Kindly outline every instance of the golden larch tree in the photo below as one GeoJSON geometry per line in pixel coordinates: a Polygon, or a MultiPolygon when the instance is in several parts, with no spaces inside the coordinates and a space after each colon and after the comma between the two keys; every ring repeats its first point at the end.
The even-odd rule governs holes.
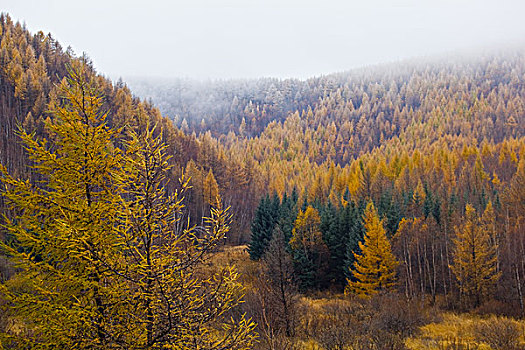
{"type": "MultiPolygon", "coordinates": [[[[197,229],[182,224],[183,199],[180,192],[168,193],[169,158],[161,136],[153,137],[154,127],[140,134],[131,132],[125,140],[116,137],[121,133],[106,125],[106,114],[102,112],[103,100],[91,76],[80,63],[70,70],[70,78],[62,82],[58,99],[49,106],[55,118],[47,124],[49,139],[37,140],[33,134],[20,133],[34,170],[40,177],[36,184],[14,178],[0,165],[1,192],[12,209],[9,217],[5,216],[3,227],[9,236],[0,246],[17,270],[16,275],[0,284],[0,297],[7,305],[7,316],[18,325],[0,332],[0,345],[15,349],[248,349],[253,345],[255,325],[242,315],[232,317],[230,310],[240,303],[243,294],[234,268],[226,267],[210,277],[202,271],[203,261],[224,238],[229,229],[229,213],[220,207],[213,209],[204,226],[197,229]],[[117,141],[123,145],[122,149],[116,147],[117,141]]],[[[188,187],[187,181],[182,179],[182,189],[188,187]]]]}
{"type": "MultiPolygon", "coordinates": [[[[497,270],[497,255],[496,248],[491,239],[491,233],[487,230],[487,226],[483,224],[483,220],[479,219],[473,206],[467,203],[464,221],[463,225],[456,227],[456,236],[454,240],[453,263],[451,268],[457,279],[459,285],[461,298],[466,306],[479,306],[487,296],[489,296],[500,276],[497,270]]],[[[488,211],[492,210],[490,205],[488,211]]],[[[487,211],[486,216],[489,215],[487,211]]]]}
{"type": "Polygon", "coordinates": [[[398,262],[392,252],[391,245],[387,237],[383,224],[372,202],[368,202],[364,215],[365,230],[364,243],[359,241],[360,254],[353,252],[356,260],[352,273],[353,279],[347,279],[348,283],[344,293],[354,293],[362,297],[367,297],[382,291],[390,290],[395,286],[396,270],[398,262]]]}
{"type": "Polygon", "coordinates": [[[217,207],[218,203],[217,203],[219,196],[219,190],[217,182],[211,168],[204,180],[203,188],[204,187],[203,191],[204,199],[205,203],[212,207],[217,207]]]}
{"type": "Polygon", "coordinates": [[[320,284],[326,275],[327,262],[329,255],[329,251],[323,240],[320,225],[321,221],[319,213],[314,207],[308,206],[304,212],[300,209],[292,231],[292,236],[289,242],[294,260],[295,268],[299,282],[301,288],[305,290],[316,286],[320,284]]]}
{"type": "Polygon", "coordinates": [[[318,211],[310,205],[304,211],[300,210],[295,222],[292,235],[290,242],[290,246],[295,250],[303,250],[307,254],[308,250],[317,245],[323,244],[322,234],[320,230],[320,224],[321,220],[318,211]]]}
{"type": "Polygon", "coordinates": [[[113,146],[114,131],[105,124],[106,114],[101,111],[103,101],[86,71],[79,67],[71,70],[69,79],[64,79],[58,88],[58,99],[51,101],[49,108],[54,116],[46,124],[51,140],[38,140],[34,135],[21,131],[20,135],[31,162],[32,170],[40,175],[40,181],[35,184],[11,177],[5,168],[1,168],[2,193],[12,209],[11,219],[6,219],[4,227],[11,239],[2,243],[2,249],[18,269],[17,275],[0,285],[1,296],[9,305],[9,315],[26,328],[22,334],[8,333],[0,335],[2,343],[14,348],[88,348],[97,349],[114,344],[113,340],[126,331],[121,316],[125,314],[126,304],[121,302],[121,291],[125,290],[125,281],[116,279],[107,268],[107,262],[119,262],[119,228],[121,192],[117,179],[122,173],[123,153],[113,146]]]}

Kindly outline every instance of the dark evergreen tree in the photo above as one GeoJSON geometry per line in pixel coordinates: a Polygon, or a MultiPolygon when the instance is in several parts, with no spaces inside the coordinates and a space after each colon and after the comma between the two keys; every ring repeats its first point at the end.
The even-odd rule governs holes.
{"type": "Polygon", "coordinates": [[[435,197],[433,202],[432,209],[431,213],[438,225],[442,224],[441,223],[441,201],[438,195],[434,195],[434,197],[435,197]]]}
{"type": "Polygon", "coordinates": [[[378,212],[381,218],[385,218],[385,229],[388,237],[392,237],[397,230],[399,223],[403,216],[402,211],[399,205],[399,201],[394,198],[392,189],[386,189],[382,194],[379,201],[378,206],[378,212]]]}
{"type": "Polygon", "coordinates": [[[364,210],[363,205],[357,205],[352,199],[340,212],[340,223],[342,227],[342,231],[346,233],[346,247],[344,265],[344,271],[348,278],[352,278],[350,271],[354,268],[355,257],[354,253],[359,253],[359,242],[362,241],[365,233],[364,224],[362,217],[364,210]]]}
{"type": "Polygon", "coordinates": [[[272,236],[275,226],[279,220],[280,214],[280,200],[278,195],[275,192],[272,198],[268,195],[262,198],[256,210],[251,229],[251,239],[249,245],[249,252],[251,260],[258,260],[263,256],[272,236]]]}
{"type": "Polygon", "coordinates": [[[303,293],[307,291],[315,288],[317,284],[316,277],[316,269],[315,265],[312,260],[304,251],[300,250],[294,250],[293,255],[294,269],[297,280],[298,281],[299,289],[303,293]]]}
{"type": "Polygon", "coordinates": [[[431,215],[433,214],[434,205],[435,205],[434,201],[433,194],[428,185],[425,183],[424,187],[425,193],[425,199],[423,205],[423,213],[425,217],[426,218],[431,215]]]}
{"type": "MultiPolygon", "coordinates": [[[[271,199],[270,208],[270,214],[272,215],[273,221],[273,226],[279,221],[279,217],[281,204],[281,201],[277,192],[274,192],[271,199]]],[[[272,227],[272,232],[273,234],[273,229],[274,227],[272,227]]]]}
{"type": "Polygon", "coordinates": [[[298,195],[296,187],[294,187],[290,196],[291,201],[296,205],[298,201],[298,195]]]}
{"type": "Polygon", "coordinates": [[[280,207],[279,214],[279,219],[278,226],[283,234],[287,243],[291,239],[293,227],[297,216],[297,195],[294,188],[291,197],[284,193],[282,202],[280,207]]]}
{"type": "Polygon", "coordinates": [[[340,287],[343,287],[346,282],[344,267],[345,269],[344,261],[346,254],[346,232],[341,222],[342,217],[336,208],[329,203],[321,211],[321,223],[320,227],[323,235],[323,239],[329,250],[330,254],[328,269],[328,273],[326,277],[330,284],[340,287]]]}
{"type": "Polygon", "coordinates": [[[273,228],[271,224],[272,220],[270,210],[270,205],[271,201],[269,195],[264,196],[266,197],[262,197],[254,215],[254,219],[251,226],[251,239],[249,245],[249,252],[251,260],[259,260],[263,253],[271,237],[273,228]]]}

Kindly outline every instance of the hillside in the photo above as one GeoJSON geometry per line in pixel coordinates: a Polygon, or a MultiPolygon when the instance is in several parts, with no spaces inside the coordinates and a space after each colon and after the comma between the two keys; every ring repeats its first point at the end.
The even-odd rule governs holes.
{"type": "Polygon", "coordinates": [[[184,129],[202,134],[209,130],[215,138],[231,131],[244,137],[258,137],[271,122],[283,122],[291,115],[298,112],[304,119],[311,108],[314,118],[309,118],[309,127],[317,129],[321,126],[328,127],[333,121],[338,134],[343,127],[344,139],[356,138],[357,150],[349,151],[349,157],[379,146],[379,140],[388,140],[405,132],[415,122],[438,124],[440,134],[464,134],[469,130],[461,129],[461,123],[470,125],[479,141],[485,138],[499,141],[508,136],[517,136],[523,133],[523,123],[519,96],[523,95],[522,84],[524,71],[523,50],[509,50],[502,52],[485,53],[480,56],[473,55],[400,62],[396,64],[370,67],[301,81],[292,79],[282,80],[274,79],[209,81],[131,79],[130,83],[135,93],[151,100],[180,127],[186,119],[184,129]],[[490,126],[478,124],[488,123],[489,116],[498,133],[490,126]],[[367,140],[370,132],[373,140],[367,140]],[[451,113],[458,114],[454,119],[451,113]],[[354,130],[359,123],[359,130],[354,130]]]}
{"type": "Polygon", "coordinates": [[[202,83],[181,80],[172,85],[166,82],[160,87],[149,86],[148,96],[159,103],[185,130],[196,132],[205,143],[218,142],[226,154],[248,160],[258,177],[254,193],[269,193],[261,201],[255,215],[250,246],[252,258],[258,259],[265,251],[277,225],[291,243],[303,220],[318,220],[317,229],[322,238],[304,244],[311,250],[310,261],[296,262],[296,276],[303,291],[333,287],[342,288],[355,262],[354,254],[365,233],[361,219],[368,201],[374,202],[400,264],[398,289],[408,296],[430,295],[433,301],[445,295],[447,304],[465,307],[479,306],[492,297],[516,310],[521,309],[524,271],[521,267],[523,234],[520,222],[525,214],[523,204],[525,140],[525,56],[522,49],[478,57],[460,58],[449,60],[423,60],[336,74],[304,81],[278,80],[233,81],[202,83]],[[497,266],[498,283],[477,302],[465,301],[465,286],[458,283],[453,270],[457,237],[464,226],[478,225],[477,220],[484,221],[493,247],[497,266]],[[319,220],[305,213],[310,204],[318,212],[319,220]],[[293,192],[295,200],[292,211],[287,209],[293,192]]]}
{"type": "MultiPolygon", "coordinates": [[[[239,179],[228,174],[221,168],[242,169],[244,164],[221,153],[215,143],[203,143],[194,136],[186,134],[173,125],[170,119],[162,117],[158,109],[149,103],[134,96],[127,86],[122,82],[113,83],[102,75],[96,72],[87,56],[77,57],[71,49],[64,49],[51,35],[40,32],[32,34],[18,22],[14,23],[7,14],[1,14],[0,19],[0,112],[0,161],[11,173],[37,180],[28,171],[28,159],[17,133],[19,125],[38,136],[47,136],[45,121],[53,117],[48,111],[48,104],[57,98],[57,86],[68,74],[67,69],[74,62],[82,62],[88,67],[89,75],[93,77],[104,98],[103,110],[108,113],[107,120],[110,126],[122,129],[123,134],[130,130],[144,130],[148,124],[161,126],[163,130],[163,139],[168,145],[174,170],[170,185],[176,189],[181,172],[191,160],[205,176],[211,169],[221,184],[232,183],[234,188],[223,194],[226,203],[238,209],[234,215],[239,218],[235,222],[244,229],[249,225],[252,205],[242,204],[252,197],[245,183],[246,179],[239,179]]],[[[201,223],[201,217],[209,205],[202,196],[191,198],[192,208],[186,213],[197,223],[201,223]]],[[[0,198],[0,205],[3,209],[3,198],[0,198]]]]}

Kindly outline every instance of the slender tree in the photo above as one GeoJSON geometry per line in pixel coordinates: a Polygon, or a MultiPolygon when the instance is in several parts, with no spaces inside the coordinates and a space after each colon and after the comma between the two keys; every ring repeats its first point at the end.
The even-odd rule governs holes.
{"type": "Polygon", "coordinates": [[[497,255],[495,246],[492,242],[490,233],[483,224],[482,220],[477,217],[475,209],[467,203],[464,222],[461,226],[456,228],[456,237],[454,240],[453,263],[451,268],[457,279],[459,286],[461,299],[467,307],[474,307],[478,306],[483,302],[485,298],[491,294],[500,275],[497,271],[497,255]]]}
{"type": "Polygon", "coordinates": [[[285,238],[279,227],[276,228],[267,250],[261,261],[261,275],[259,280],[256,284],[263,308],[259,324],[260,327],[266,328],[264,333],[270,337],[274,337],[284,334],[288,337],[294,336],[297,319],[297,307],[298,295],[293,266],[293,261],[291,256],[287,249],[288,243],[285,238]]]}
{"type": "Polygon", "coordinates": [[[176,344],[179,349],[240,349],[251,344],[253,337],[251,333],[254,324],[242,316],[236,320],[223,315],[240,303],[242,287],[236,282],[237,274],[233,268],[226,267],[210,278],[203,278],[199,271],[199,266],[224,238],[229,229],[230,214],[222,208],[218,194],[214,201],[216,207],[211,209],[211,216],[204,220],[206,225],[198,229],[182,226],[181,221],[183,210],[182,195],[189,183],[182,177],[181,182],[182,192],[168,193],[169,158],[166,154],[167,147],[162,141],[162,134],[154,138],[154,128],[140,135],[131,132],[131,138],[125,143],[127,160],[125,184],[127,199],[125,208],[129,224],[124,232],[125,248],[123,252],[124,263],[116,273],[127,281],[130,308],[128,313],[134,335],[126,348],[157,348],[176,344]]]}
{"type": "Polygon", "coordinates": [[[204,197],[204,202],[208,204],[209,207],[217,207],[217,199],[219,195],[219,191],[217,182],[211,169],[210,169],[204,181],[203,187],[204,197]]]}

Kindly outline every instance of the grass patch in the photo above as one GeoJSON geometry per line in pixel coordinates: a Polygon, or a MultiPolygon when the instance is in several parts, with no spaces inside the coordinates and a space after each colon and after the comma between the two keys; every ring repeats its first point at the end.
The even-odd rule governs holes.
{"type": "Polygon", "coordinates": [[[525,340],[524,335],[525,321],[519,321],[506,317],[490,316],[484,318],[468,314],[464,314],[444,313],[440,322],[436,322],[420,327],[420,335],[406,339],[405,343],[407,348],[415,350],[461,350],[465,349],[478,350],[516,350],[525,348],[525,340]]]}

